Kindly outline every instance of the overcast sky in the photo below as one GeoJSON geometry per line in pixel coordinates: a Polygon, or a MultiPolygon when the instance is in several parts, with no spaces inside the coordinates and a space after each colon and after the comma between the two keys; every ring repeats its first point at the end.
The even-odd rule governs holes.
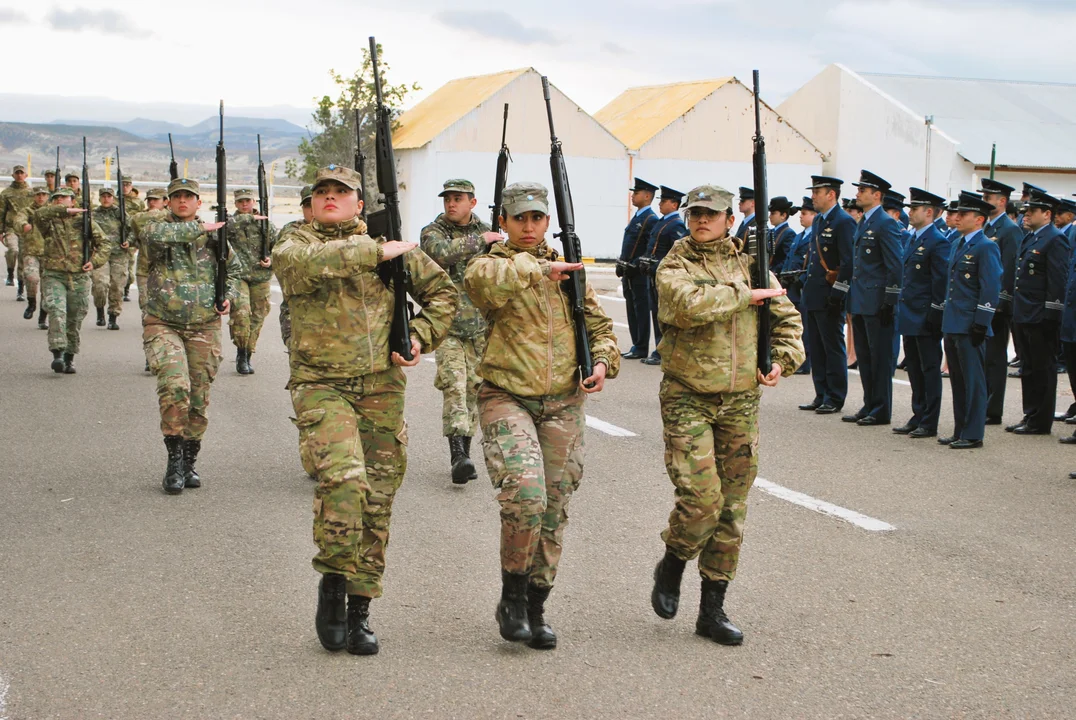
{"type": "Polygon", "coordinates": [[[183,2],[35,2],[0,0],[0,47],[5,48],[0,92],[106,96],[121,100],[214,103],[222,96],[230,107],[284,104],[309,108],[314,97],[334,91],[326,71],[353,72],[371,33],[383,44],[393,81],[417,81],[423,88],[411,104],[453,78],[533,65],[588,112],[596,111],[627,87],[735,75],[749,83],[752,67],[762,71],[763,96],[776,104],[831,62],[863,71],[1076,83],[1071,39],[1076,23],[1074,0],[831,0],[825,3],[800,0],[661,0],[546,0],[536,5],[475,0],[455,4],[437,0],[318,0],[314,2],[191,0],[183,2]],[[13,69],[15,55],[26,62],[13,69]]]}

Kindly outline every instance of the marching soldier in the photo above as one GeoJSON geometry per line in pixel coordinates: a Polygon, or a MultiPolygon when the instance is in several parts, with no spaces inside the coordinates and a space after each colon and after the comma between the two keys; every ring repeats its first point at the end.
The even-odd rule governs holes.
{"type": "MultiPolygon", "coordinates": [[[[303,218],[288,222],[281,230],[281,236],[286,229],[311,223],[313,219],[311,201],[312,185],[304,185],[300,192],[300,206],[303,218]]],[[[291,322],[290,313],[286,297],[280,302],[279,320],[282,339],[286,349],[289,345],[291,334],[291,322]]],[[[308,468],[307,472],[312,477],[316,474],[308,468]]]]}
{"type": "MultiPolygon", "coordinates": [[[[125,207],[128,217],[146,211],[149,207],[150,193],[155,192],[151,189],[147,194],[147,201],[143,202],[138,196],[138,190],[134,188],[131,179],[125,176],[122,180],[122,189],[125,199],[125,207]]],[[[123,290],[122,301],[129,302],[129,288],[137,273],[137,257],[138,249],[137,244],[131,244],[127,251],[128,257],[128,265],[126,281],[123,290]]],[[[157,195],[162,198],[161,204],[163,205],[163,195],[162,191],[157,191],[157,195]]]]}
{"type": "Polygon", "coordinates": [[[746,238],[748,233],[754,222],[755,214],[755,203],[754,188],[740,186],[739,191],[739,202],[738,209],[743,218],[736,230],[734,236],[742,240],[746,238]]]}
{"type": "Polygon", "coordinates": [[[769,204],[769,223],[772,228],[772,247],[770,255],[770,270],[776,273],[781,271],[796,234],[789,224],[790,217],[798,212],[798,208],[784,196],[779,196],[772,199],[769,204]]]}
{"type": "Polygon", "coordinates": [[[903,336],[906,367],[912,390],[912,418],[902,426],[894,428],[892,432],[914,438],[936,437],[942,399],[942,316],[945,302],[951,244],[946,236],[939,232],[934,222],[945,203],[945,199],[914,186],[910,191],[909,221],[913,232],[904,258],[903,285],[898,308],[898,331],[903,336]]]}
{"type": "Polygon", "coordinates": [[[649,357],[643,358],[641,362],[648,365],[661,365],[660,353],[656,349],[662,338],[658,320],[658,297],[653,279],[658,266],[675,242],[688,234],[679,212],[679,206],[684,194],[662,184],[659,205],[660,220],[654,224],[648,242],[646,254],[639,262],[640,269],[644,269],[648,277],[648,286],[650,298],[650,310],[655,339],[655,348],[649,357]]]}
{"type": "Polygon", "coordinates": [[[1055,219],[1055,225],[1067,238],[1071,246],[1076,247],[1076,201],[1065,199],[1059,199],[1056,209],[1057,216],[1055,219]]]}
{"type": "Polygon", "coordinates": [[[55,191],[56,187],[56,175],[55,171],[50,169],[44,172],[44,178],[46,182],[46,186],[50,195],[55,191]]]}
{"type": "Polygon", "coordinates": [[[132,214],[145,211],[147,207],[146,203],[139,198],[138,191],[133,187],[133,183],[129,176],[125,175],[122,179],[122,190],[125,200],[125,207],[128,212],[132,214]]]}
{"type": "Polygon", "coordinates": [[[724,645],[741,645],[744,635],[729,619],[723,606],[728,586],[735,576],[742,542],[748,494],[757,474],[761,385],[775,387],[782,376],[790,376],[804,359],[799,316],[771,272],[770,289],[751,289],[750,256],[745,253],[746,241],[730,237],[732,194],[720,187],[704,185],[689,191],[686,207],[691,235],[672,249],[657,274],[662,322],[665,330],[661,346],[663,377],[659,393],[664,431],[666,468],[675,489],[675,505],[662,536],[666,552],[655,570],[651,605],[658,616],[669,620],[677,614],[682,576],[687,561],[697,558],[703,587],[695,633],[724,645]],[[765,377],[757,366],[757,308],[768,298],[773,365],[765,377]]]}
{"type": "Polygon", "coordinates": [[[360,217],[361,177],[349,168],[332,165],[317,170],[312,197],[313,223],[290,227],[273,249],[273,265],[291,311],[293,335],[289,344],[290,378],[288,383],[300,436],[300,454],[309,456],[318,482],[313,505],[313,535],[319,550],[312,564],[321,575],[315,624],[319,640],[326,649],[364,655],[378,653],[380,643],[368,624],[370,600],[381,596],[393,498],[405,475],[407,435],[404,413],[405,366],[418,365],[421,353],[434,351],[446,335],[456,311],[458,294],[447,274],[412,242],[376,240],[366,235],[367,227],[360,217]],[[402,256],[412,279],[408,292],[423,308],[411,321],[413,361],[388,351],[394,295],[376,273],[379,263],[402,256]]]}
{"type": "Polygon", "coordinates": [[[998,246],[986,238],[982,231],[986,219],[994,210],[993,206],[974,193],[962,192],[955,208],[954,221],[958,236],[949,238],[954,245],[949,259],[947,290],[942,323],[945,354],[948,361],[953,401],[955,429],[952,435],[938,438],[938,442],[953,449],[971,449],[983,447],[987,395],[985,369],[985,340],[992,334],[991,324],[998,302],[1003,271],[998,246]]]}
{"type": "MultiPolygon", "coordinates": [[[[271,257],[261,258],[261,221],[268,221],[267,210],[259,209],[263,214],[254,214],[255,194],[252,189],[239,189],[234,192],[236,208],[229,230],[234,249],[241,268],[238,296],[230,314],[229,327],[231,339],[236,349],[236,372],[242,375],[255,374],[251,362],[262,327],[271,307],[270,299],[271,257]]],[[[267,222],[268,244],[270,251],[277,238],[277,231],[271,222],[267,222]]]]}
{"type": "MultiPolygon", "coordinates": [[[[49,193],[45,187],[38,187],[33,190],[33,200],[31,206],[16,215],[15,225],[21,229],[22,239],[19,244],[20,262],[23,272],[27,301],[27,307],[23,314],[23,319],[31,319],[38,310],[38,299],[40,291],[40,257],[43,252],[43,239],[39,231],[33,228],[33,216],[35,211],[47,205],[49,193]]],[[[42,298],[39,321],[39,326],[44,323],[44,303],[42,298]]]]}
{"type": "Polygon", "coordinates": [[[637,177],[631,191],[631,202],[636,211],[624,232],[620,256],[616,273],[621,277],[630,336],[632,344],[630,350],[621,356],[626,359],[646,359],[649,354],[650,330],[650,294],[648,273],[640,270],[637,260],[646,254],[651,229],[659,220],[651,207],[657,187],[637,177]]]}
{"type": "Polygon", "coordinates": [[[1067,237],[1053,224],[1053,217],[1058,201],[1049,195],[1033,191],[1025,208],[1024,224],[1031,232],[1023,241],[1017,258],[1013,289],[1014,325],[1023,353],[1023,361],[1020,375],[1024,416],[1018,424],[1007,426],[1006,430],[1018,435],[1050,434],[1056,406],[1057,371],[1055,361],[1058,351],[1057,341],[1064,301],[1071,249],[1067,237]]]}
{"type": "Polygon", "coordinates": [[[838,207],[839,192],[844,180],[825,176],[812,176],[811,197],[816,214],[812,228],[807,271],[802,296],[802,304],[808,315],[808,350],[812,359],[812,374],[815,396],[809,403],[800,405],[799,409],[824,414],[834,414],[842,409],[846,399],[848,370],[844,333],[846,300],[853,271],[853,246],[856,224],[847,212],[838,207]]]}
{"type": "MultiPolygon", "coordinates": [[[[5,248],[5,258],[7,270],[6,286],[13,286],[15,282],[15,275],[18,265],[20,237],[22,233],[21,225],[16,226],[16,216],[33,203],[33,194],[30,187],[26,182],[26,168],[22,165],[15,165],[12,171],[12,183],[0,193],[0,237],[5,248]]],[[[22,301],[24,294],[23,278],[19,276],[18,281],[17,299],[22,301]]]]}
{"type": "MultiPolygon", "coordinates": [[[[64,176],[65,185],[74,192],[74,205],[77,206],[82,204],[82,194],[83,190],[80,186],[81,178],[76,172],[69,172],[64,176]]],[[[84,191],[89,192],[88,188],[84,191]]]]}
{"type": "Polygon", "coordinates": [[[606,379],[617,377],[621,357],[610,319],[604,312],[592,287],[588,283],[584,300],[587,332],[593,360],[593,376],[579,378],[573,320],[561,282],[583,265],[560,262],[545,241],[549,220],[547,189],[538,183],[513,183],[503,190],[502,223],[508,241],[494,245],[466,267],[465,286],[474,304],[485,312],[489,324],[488,347],[478,371],[484,382],[478,394],[486,465],[501,507],[501,541],[502,594],[496,613],[502,639],[528,642],[533,649],[553,649],[557,638],[544,619],[544,607],[553,586],[561,554],[569,500],[581,481],[583,466],[584,400],[587,394],[601,392],[606,379]]]}
{"type": "Polygon", "coordinates": [[[221,362],[221,316],[228,313],[238,291],[239,265],[234,252],[227,259],[228,272],[226,297],[221,310],[215,306],[216,253],[216,232],[224,223],[202,223],[196,215],[201,205],[199,184],[195,179],[179,178],[168,185],[168,214],[164,217],[151,217],[143,226],[140,236],[147,263],[146,300],[143,310],[143,345],[152,371],[156,377],[162,432],[167,452],[167,465],[162,484],[165,493],[173,495],[202,486],[195,464],[207,426],[210,388],[221,362]]]}
{"type": "MultiPolygon", "coordinates": [[[[794,239],[784,265],[782,274],[786,274],[784,285],[788,291],[788,297],[800,313],[802,332],[801,338],[805,341],[808,334],[807,330],[808,314],[803,304],[802,294],[805,281],[812,235],[812,226],[816,215],[812,199],[804,196],[799,211],[799,221],[802,229],[794,239]]],[[[805,360],[796,371],[796,375],[807,375],[811,373],[811,359],[805,343],[805,360]]]]}
{"type": "Polygon", "coordinates": [[[144,310],[146,301],[146,286],[145,281],[148,274],[148,253],[143,251],[144,243],[142,236],[144,225],[149,222],[162,219],[168,216],[169,212],[165,204],[167,197],[167,188],[153,188],[147,192],[147,207],[145,211],[131,216],[131,235],[134,246],[139,249],[136,256],[135,275],[136,286],[139,294],[138,301],[140,310],[144,310]]]}
{"type": "Polygon", "coordinates": [[[857,413],[843,416],[842,421],[855,423],[860,426],[888,425],[891,420],[893,362],[893,340],[895,312],[901,289],[902,267],[901,233],[899,224],[881,209],[883,197],[890,188],[889,182],[871,172],[863,170],[857,186],[857,204],[865,213],[856,231],[854,268],[847,307],[853,318],[853,330],[864,398],[863,406],[857,413]]]}
{"type": "MultiPolygon", "coordinates": [[[[107,301],[108,322],[106,327],[110,330],[120,330],[117,321],[123,309],[122,300],[124,289],[128,281],[127,277],[129,257],[130,241],[120,244],[120,213],[112,189],[108,187],[102,187],[99,191],[100,206],[95,210],[94,218],[100,226],[110,244],[111,252],[108,265],[93,272],[93,292],[98,314],[98,326],[103,324],[104,305],[107,301]]],[[[131,230],[129,217],[127,230],[131,230]]]]}
{"type": "Polygon", "coordinates": [[[485,350],[486,324],[481,312],[476,308],[464,291],[464,273],[469,261],[487,251],[492,244],[503,239],[501,235],[490,231],[490,227],[473,213],[476,202],[474,185],[466,179],[452,179],[445,182],[439,196],[443,201],[444,212],[422,230],[420,236],[420,248],[448,273],[460,296],[456,315],[446,337],[436,352],[437,372],[434,385],[443,395],[442,427],[450,449],[451,478],[454,484],[464,484],[477,477],[475,466],[470,457],[471,440],[478,428],[477,394],[481,381],[476,372],[485,350]]]}
{"type": "Polygon", "coordinates": [[[885,193],[882,200],[882,209],[899,224],[901,231],[901,237],[902,243],[907,242],[910,238],[911,233],[908,232],[909,218],[905,211],[905,204],[906,196],[889,188],[885,193]]]}

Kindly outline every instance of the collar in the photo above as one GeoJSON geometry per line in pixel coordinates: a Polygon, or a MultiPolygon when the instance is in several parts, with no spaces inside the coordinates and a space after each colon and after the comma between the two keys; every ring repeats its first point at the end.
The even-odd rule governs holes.
{"type": "Polygon", "coordinates": [[[355,218],[341,223],[329,225],[323,224],[315,219],[311,223],[316,232],[324,235],[336,237],[349,237],[355,234],[361,234],[366,232],[366,225],[358,218],[355,218]]]}
{"type": "Polygon", "coordinates": [[[871,220],[875,213],[881,209],[880,203],[864,213],[864,222],[871,220]]]}
{"type": "Polygon", "coordinates": [[[963,236],[963,240],[965,244],[975,241],[978,237],[983,236],[982,229],[975,231],[969,235],[963,236]]]}
{"type": "Polygon", "coordinates": [[[993,218],[988,218],[986,223],[984,227],[987,226],[994,226],[996,222],[1000,220],[1004,215],[1005,217],[1005,212],[1003,211],[993,218]]]}
{"type": "Polygon", "coordinates": [[[807,226],[809,227],[803,229],[802,234],[804,238],[808,237],[812,234],[813,226],[807,226]]]}
{"type": "Polygon", "coordinates": [[[637,217],[651,209],[650,205],[639,209],[635,212],[634,217],[637,217]]]}
{"type": "Polygon", "coordinates": [[[823,219],[828,220],[833,212],[837,207],[836,202],[829,210],[817,213],[817,215],[822,217],[823,219]]]}
{"type": "Polygon", "coordinates": [[[747,225],[751,223],[751,222],[755,217],[756,213],[752,213],[746,216],[742,222],[742,224],[747,225]]]}
{"type": "Polygon", "coordinates": [[[775,228],[773,232],[775,236],[780,232],[782,228],[787,227],[788,227],[788,221],[784,221],[786,222],[783,222],[775,228]]]}
{"type": "Polygon", "coordinates": [[[667,214],[662,217],[662,221],[670,218],[674,216],[679,216],[679,210],[677,209],[667,214]]]}

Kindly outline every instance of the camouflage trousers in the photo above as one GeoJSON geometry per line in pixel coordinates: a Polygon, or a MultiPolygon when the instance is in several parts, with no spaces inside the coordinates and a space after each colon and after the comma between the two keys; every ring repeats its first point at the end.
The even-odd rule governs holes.
{"type": "Polygon", "coordinates": [[[150,368],[156,377],[162,435],[201,440],[207,428],[210,388],[221,362],[221,321],[217,319],[201,325],[183,326],[168,324],[156,317],[148,314],[143,316],[143,345],[150,368]]]}
{"type": "Polygon", "coordinates": [[[297,383],[290,386],[301,455],[314,471],[318,483],[313,504],[313,537],[318,550],[312,565],[318,572],[340,574],[346,578],[347,593],[374,598],[381,597],[393,499],[405,476],[407,435],[404,417],[404,391],[407,380],[399,367],[346,380],[328,380],[322,383],[297,383]]]}
{"type": "Polygon", "coordinates": [[[19,264],[20,268],[19,277],[25,282],[25,290],[27,298],[37,297],[40,285],[40,259],[35,256],[30,256],[20,252],[19,264]]]}
{"type": "Polygon", "coordinates": [[[3,244],[5,248],[5,254],[6,266],[8,270],[13,272],[17,269],[17,265],[19,245],[19,237],[13,233],[9,233],[3,236],[3,244]]]}
{"type": "Polygon", "coordinates": [[[42,275],[43,308],[49,316],[48,345],[50,350],[60,350],[73,355],[79,353],[80,339],[80,329],[89,307],[88,300],[90,281],[89,274],[84,272],[73,273],[51,270],[45,270],[42,275]]]}
{"type": "Polygon", "coordinates": [[[523,398],[485,382],[479,389],[478,401],[486,466],[501,508],[500,556],[502,569],[512,573],[530,575],[531,582],[538,587],[552,587],[562,552],[563,533],[568,521],[567,506],[582,477],[584,449],[584,395],[581,390],[566,395],[523,398]]]}
{"type": "Polygon", "coordinates": [[[135,278],[137,266],[138,251],[135,247],[128,250],[128,257],[127,278],[125,286],[129,287],[132,278],[135,278]]]}
{"type": "Polygon", "coordinates": [[[447,437],[456,436],[473,437],[478,429],[477,393],[482,381],[475,372],[485,350],[486,340],[484,335],[473,338],[461,338],[448,335],[436,352],[437,371],[434,386],[443,394],[443,434],[447,437]]]}
{"type": "Polygon", "coordinates": [[[279,318],[279,323],[283,342],[286,348],[289,347],[291,335],[291,321],[290,310],[286,299],[283,299],[280,305],[279,318]]]}
{"type": "Polygon", "coordinates": [[[674,379],[664,376],[659,393],[664,433],[666,469],[675,489],[675,505],[661,537],[671,551],[685,562],[699,556],[699,572],[704,580],[732,580],[735,575],[742,543],[748,493],[757,475],[758,459],[758,413],[761,391],[757,389],[736,393],[696,394],[674,379]]]}
{"type": "Polygon", "coordinates": [[[112,256],[109,261],[109,274],[110,278],[108,290],[108,313],[118,315],[122,314],[124,289],[128,281],[128,261],[129,257],[126,253],[120,256],[112,256]]]}
{"type": "Polygon", "coordinates": [[[90,273],[92,284],[92,296],[95,308],[106,308],[111,282],[111,261],[104,264],[100,267],[95,267],[90,273]]]}
{"type": "Polygon", "coordinates": [[[143,274],[136,274],[136,284],[138,292],[138,302],[140,310],[144,311],[147,300],[146,287],[147,275],[143,274]]]}
{"type": "Polygon", "coordinates": [[[254,352],[263,324],[270,310],[270,281],[256,282],[241,280],[239,294],[234,302],[230,313],[229,326],[231,339],[236,348],[254,352]]]}

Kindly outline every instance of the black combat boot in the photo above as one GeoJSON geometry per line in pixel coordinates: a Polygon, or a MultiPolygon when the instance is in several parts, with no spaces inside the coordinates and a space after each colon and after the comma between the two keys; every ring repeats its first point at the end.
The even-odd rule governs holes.
{"type": "Polygon", "coordinates": [[[24,281],[19,278],[17,286],[17,295],[16,300],[20,302],[25,300],[24,287],[24,281]]]}
{"type": "Polygon", "coordinates": [[[531,648],[538,649],[552,649],[556,647],[557,639],[552,629],[546,622],[544,618],[544,604],[553,588],[542,588],[530,583],[528,587],[527,614],[533,638],[528,643],[531,648]]]}
{"type": "Polygon", "coordinates": [[[245,375],[252,374],[252,370],[251,370],[247,360],[247,351],[244,349],[237,349],[236,354],[236,370],[238,374],[245,375]]]}
{"type": "Polygon", "coordinates": [[[131,284],[129,280],[124,286],[123,301],[128,302],[130,301],[129,292],[131,284]]]}
{"type": "Polygon", "coordinates": [[[347,637],[346,646],[348,653],[355,655],[376,655],[379,650],[379,641],[369,625],[369,607],[371,599],[365,596],[348,594],[347,599],[347,637]]]}
{"type": "Polygon", "coordinates": [[[39,311],[38,318],[38,325],[39,329],[46,330],[48,329],[47,319],[47,315],[46,311],[43,306],[39,311]]]}
{"type": "Polygon", "coordinates": [[[173,495],[181,493],[184,487],[185,479],[185,467],[183,450],[182,446],[183,440],[181,436],[165,436],[164,440],[167,450],[167,463],[166,472],[162,482],[162,486],[165,492],[173,495]]]}
{"type": "Polygon", "coordinates": [[[342,574],[324,574],[319,584],[316,618],[316,629],[319,640],[325,649],[332,651],[338,651],[345,648],[347,640],[346,580],[342,574]]]}
{"type": "Polygon", "coordinates": [[[70,353],[63,353],[63,370],[64,374],[76,374],[77,371],[73,365],[74,355],[70,353]]]}
{"type": "Polygon", "coordinates": [[[743,641],[743,633],[730,621],[723,608],[728,581],[711,581],[703,580],[701,600],[699,614],[696,624],[696,634],[710,639],[720,644],[727,645],[740,645],[743,641]]]}
{"type": "Polygon", "coordinates": [[[96,310],[96,325],[103,328],[106,324],[105,315],[105,309],[102,307],[98,307],[96,310]]]}
{"type": "Polygon", "coordinates": [[[51,364],[51,369],[57,373],[62,373],[64,369],[63,354],[63,350],[58,349],[51,350],[53,357],[51,364]]]}
{"type": "Polygon", "coordinates": [[[23,314],[23,318],[28,320],[33,318],[34,313],[37,312],[36,297],[29,297],[27,307],[23,314]]]}
{"type": "Polygon", "coordinates": [[[108,313],[108,319],[107,330],[119,330],[120,328],[117,322],[117,315],[113,313],[108,313]]]}
{"type": "Polygon", "coordinates": [[[529,641],[533,637],[527,616],[527,597],[528,575],[511,573],[502,569],[502,592],[501,599],[496,608],[495,616],[499,626],[502,638],[509,641],[529,641]]]}
{"type": "Polygon", "coordinates": [[[201,487],[200,477],[195,469],[195,463],[201,447],[201,441],[192,439],[183,439],[183,452],[185,467],[185,474],[184,487],[188,489],[197,488],[201,487]]]}
{"type": "Polygon", "coordinates": [[[451,472],[452,482],[456,484],[464,484],[477,477],[475,466],[468,456],[463,436],[450,436],[448,439],[451,457],[451,472]]]}
{"type": "Polygon", "coordinates": [[[247,374],[255,374],[254,368],[251,363],[253,351],[249,349],[245,351],[245,363],[247,374]]]}
{"type": "Polygon", "coordinates": [[[8,268],[7,274],[7,278],[5,284],[7,286],[14,286],[14,268],[8,268]]]}
{"type": "Polygon", "coordinates": [[[654,585],[651,598],[654,611],[660,618],[671,619],[677,614],[679,601],[682,576],[686,563],[667,549],[665,555],[655,568],[654,575],[654,585]]]}

